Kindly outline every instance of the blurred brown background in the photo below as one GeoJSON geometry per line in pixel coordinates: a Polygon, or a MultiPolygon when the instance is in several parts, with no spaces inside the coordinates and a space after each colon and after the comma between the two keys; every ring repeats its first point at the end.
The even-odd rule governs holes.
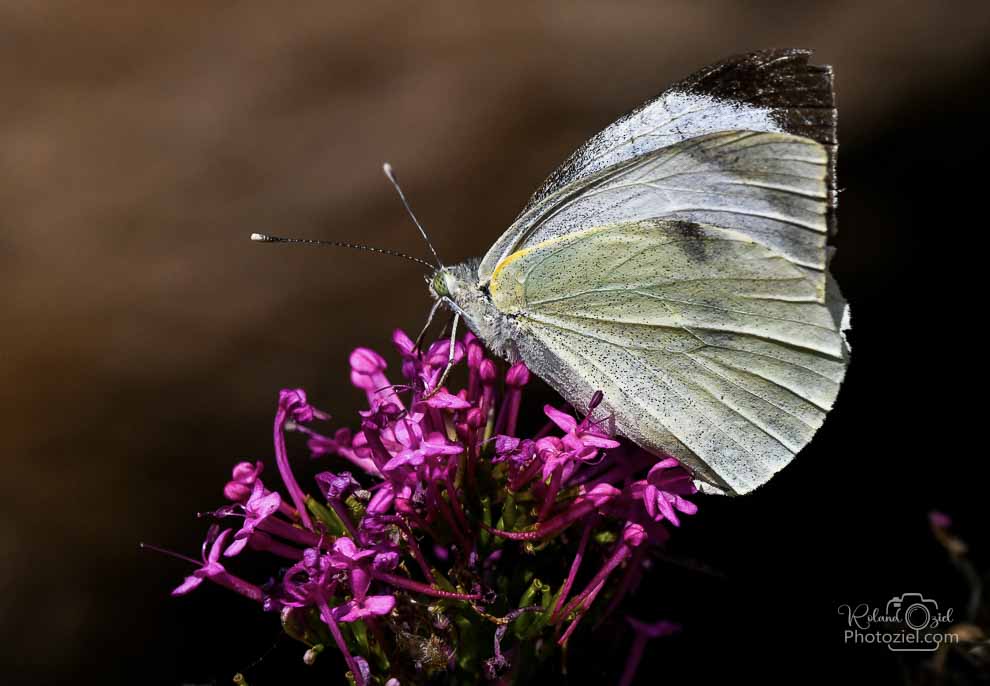
{"type": "MultiPolygon", "coordinates": [[[[765,47],[808,47],[836,70],[840,117],[842,210],[837,271],[865,327],[859,345],[871,346],[869,306],[905,297],[894,288],[913,271],[921,239],[899,222],[917,209],[952,202],[917,193],[915,159],[956,159],[960,132],[986,123],[963,118],[983,101],[990,55],[990,5],[984,2],[694,2],[420,3],[16,2],[0,1],[0,399],[4,445],[0,483],[0,681],[98,680],[105,683],[229,683],[230,674],[266,650],[277,630],[238,643],[237,626],[216,637],[226,619],[195,609],[197,598],[170,601],[166,593],[186,570],[180,564],[136,551],[140,539],[195,552],[203,529],[192,514],[219,504],[219,490],[235,459],[267,456],[276,390],[302,384],[321,407],[341,415],[352,410],[357,396],[346,387],[346,354],[358,343],[383,347],[393,327],[418,328],[429,304],[417,265],[357,253],[250,244],[253,231],[359,241],[422,255],[425,251],[379,168],[390,160],[442,257],[451,262],[484,252],[548,172],[586,138],[669,83],[722,56],[765,47]],[[938,136],[957,138],[952,152],[942,152],[938,136]]],[[[821,462],[792,478],[822,485],[821,462]]],[[[833,424],[833,439],[862,437],[833,424]]],[[[795,499],[772,489],[762,498],[795,499]]]]}

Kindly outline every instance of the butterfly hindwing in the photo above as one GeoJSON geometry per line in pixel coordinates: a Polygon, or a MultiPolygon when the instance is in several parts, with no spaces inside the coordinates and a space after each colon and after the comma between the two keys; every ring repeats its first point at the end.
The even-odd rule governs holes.
{"type": "Polygon", "coordinates": [[[489,286],[495,308],[513,318],[521,333],[519,347],[523,360],[578,406],[588,401],[590,389],[603,391],[619,432],[648,448],[674,454],[708,480],[735,493],[744,493],[765,482],[811,440],[836,396],[845,368],[845,350],[839,323],[825,305],[816,301],[817,286],[805,271],[742,233],[678,220],[645,220],[595,227],[531,246],[500,263],[489,286]]]}

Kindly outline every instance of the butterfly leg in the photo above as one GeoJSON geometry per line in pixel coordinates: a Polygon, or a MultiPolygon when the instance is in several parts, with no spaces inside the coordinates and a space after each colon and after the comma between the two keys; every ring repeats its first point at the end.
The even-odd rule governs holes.
{"type": "Polygon", "coordinates": [[[434,396],[444,384],[450,371],[454,365],[456,339],[458,322],[460,317],[459,313],[455,313],[452,323],[449,345],[449,352],[447,364],[441,375],[433,388],[422,398],[426,400],[434,396]]]}
{"type": "Polygon", "coordinates": [[[432,307],[429,313],[427,321],[419,334],[415,340],[415,344],[414,349],[418,351],[420,348],[423,340],[431,324],[436,313],[443,301],[439,298],[432,307]]]}

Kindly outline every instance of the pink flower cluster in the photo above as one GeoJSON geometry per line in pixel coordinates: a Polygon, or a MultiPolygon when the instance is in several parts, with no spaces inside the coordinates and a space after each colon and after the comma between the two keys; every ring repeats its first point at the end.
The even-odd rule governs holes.
{"type": "MultiPolygon", "coordinates": [[[[330,644],[338,648],[356,685],[416,683],[443,670],[515,684],[526,677],[526,652],[537,650],[536,662],[567,642],[587,614],[609,615],[638,583],[650,545],[662,545],[682,518],[698,510],[686,497],[697,493],[690,474],[673,458],[658,458],[609,435],[607,417],[596,416],[602,394],[589,399],[590,414],[581,417],[547,404],[537,433],[522,436],[518,429],[535,418],[521,416],[523,393],[531,378],[525,366],[517,362],[503,373],[472,334],[455,343],[439,340],[423,351],[401,330],[392,337],[401,359],[402,384],[392,383],[384,357],[364,347],[350,354],[350,380],[368,399],[357,430],[318,431],[313,425],[331,418],[311,405],[303,389],[281,391],[273,425],[274,461],[286,496],[265,486],[262,462],[237,464],[222,493],[233,503],[217,510],[197,568],[172,594],[184,595],[207,579],[280,613],[286,632],[310,646],[304,658],[310,663],[330,644]],[[299,486],[288,454],[286,434],[305,433],[312,457],[338,465],[315,476],[316,496],[299,486]],[[224,564],[247,549],[271,556],[282,567],[269,582],[258,585],[229,572],[224,564]],[[463,388],[436,388],[450,359],[467,369],[463,388]],[[561,570],[559,583],[544,583],[526,568],[561,570]],[[594,602],[607,589],[611,599],[604,609],[594,602]],[[556,641],[534,643],[530,639],[549,635],[556,641]],[[221,523],[232,520],[238,525],[222,529],[221,523]]],[[[642,637],[644,623],[630,620],[642,637]]]]}

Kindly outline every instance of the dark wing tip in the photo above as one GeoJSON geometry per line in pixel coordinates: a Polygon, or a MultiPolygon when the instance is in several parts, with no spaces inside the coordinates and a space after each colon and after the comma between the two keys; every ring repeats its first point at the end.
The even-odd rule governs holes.
{"type": "Polygon", "coordinates": [[[728,58],[698,71],[675,85],[672,89],[704,94],[773,109],[778,123],[790,133],[813,139],[825,145],[836,145],[836,116],[832,69],[828,66],[809,64],[811,50],[799,49],[773,49],[753,52],[728,58]]]}
{"type": "Polygon", "coordinates": [[[703,94],[771,109],[773,118],[786,132],[815,140],[828,148],[829,158],[827,173],[828,203],[827,222],[830,234],[835,234],[837,197],[835,168],[837,151],[837,117],[832,68],[827,65],[809,64],[812,50],[789,48],[762,50],[730,57],[698,71],[675,85],[671,89],[703,94]]]}
{"type": "Polygon", "coordinates": [[[817,141],[829,150],[829,162],[827,171],[828,207],[827,221],[831,234],[834,230],[836,198],[835,163],[837,148],[836,121],[837,117],[831,67],[809,64],[811,50],[790,48],[763,50],[730,57],[700,70],[673,85],[658,96],[628,113],[584,144],[550,175],[530,199],[527,208],[532,207],[569,182],[595,171],[589,164],[603,148],[607,148],[618,127],[674,92],[706,95],[725,103],[740,103],[769,110],[770,116],[781,130],[817,141]]]}

